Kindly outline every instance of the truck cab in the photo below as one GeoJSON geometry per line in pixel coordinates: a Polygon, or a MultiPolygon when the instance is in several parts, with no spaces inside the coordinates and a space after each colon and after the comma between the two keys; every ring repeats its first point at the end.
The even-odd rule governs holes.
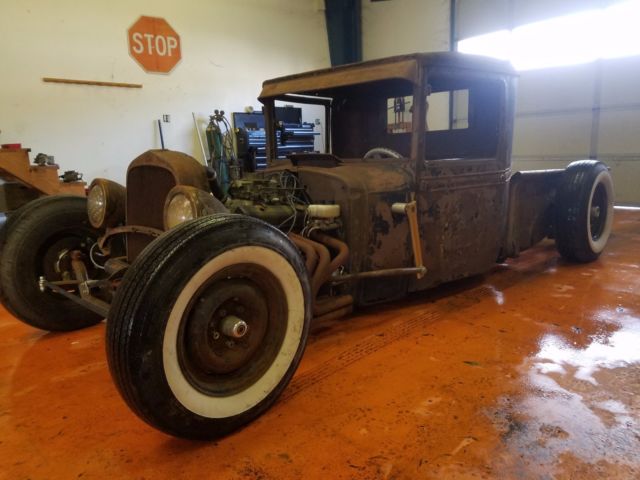
{"type": "Polygon", "coordinates": [[[269,171],[284,169],[296,172],[315,202],[339,204],[343,212],[344,238],[351,250],[349,270],[352,274],[424,266],[424,274],[363,278],[357,284],[357,304],[366,304],[401,297],[407,293],[487,271],[495,262],[516,254],[552,234],[554,192],[562,176],[562,170],[514,174],[511,169],[516,73],[507,62],[449,52],[399,56],[265,81],[260,97],[265,110],[268,144],[269,171]],[[276,135],[275,106],[278,101],[301,104],[314,104],[324,107],[325,139],[324,153],[291,155],[288,162],[277,161],[280,140],[276,135]],[[412,235],[407,216],[392,206],[416,202],[417,231],[412,235]],[[519,199],[526,194],[526,203],[519,199]]]}

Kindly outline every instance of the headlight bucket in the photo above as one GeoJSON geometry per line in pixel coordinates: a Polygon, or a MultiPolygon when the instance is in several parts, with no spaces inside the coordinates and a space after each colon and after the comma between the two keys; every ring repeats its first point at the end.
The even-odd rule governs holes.
{"type": "Polygon", "coordinates": [[[191,186],[183,185],[179,185],[171,189],[165,200],[164,213],[164,223],[165,231],[173,228],[183,222],[211,214],[228,212],[228,209],[210,193],[191,186]]]}
{"type": "Polygon", "coordinates": [[[98,178],[92,181],[89,187],[87,198],[87,212],[90,223],[94,228],[101,229],[113,227],[125,222],[125,213],[126,191],[125,187],[115,182],[105,179],[98,178]]]}

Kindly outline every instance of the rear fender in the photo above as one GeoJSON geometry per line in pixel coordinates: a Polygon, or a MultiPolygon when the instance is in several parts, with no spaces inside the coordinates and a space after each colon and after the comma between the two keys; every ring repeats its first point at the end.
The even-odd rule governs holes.
{"type": "Polygon", "coordinates": [[[518,256],[520,252],[529,248],[553,233],[553,214],[556,192],[565,171],[563,169],[518,172],[514,173],[509,180],[509,203],[507,227],[503,249],[503,258],[518,256]]]}

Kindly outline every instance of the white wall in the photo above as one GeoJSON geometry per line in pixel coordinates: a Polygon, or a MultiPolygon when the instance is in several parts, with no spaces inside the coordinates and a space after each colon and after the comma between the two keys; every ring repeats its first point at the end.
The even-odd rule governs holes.
{"type": "Polygon", "coordinates": [[[513,168],[522,170],[531,169],[563,168],[573,160],[588,158],[592,156],[603,161],[609,166],[613,177],[616,203],[628,205],[640,205],[640,98],[640,57],[635,56],[566,67],[521,72],[518,90],[513,156],[513,168]]]}
{"type": "Polygon", "coordinates": [[[362,0],[362,14],[363,56],[364,60],[417,52],[442,51],[449,49],[449,0],[396,0],[377,2],[369,0],[362,0]]]}
{"type": "Polygon", "coordinates": [[[0,0],[0,143],[20,142],[34,153],[43,152],[54,155],[63,169],[77,169],[89,180],[97,176],[123,181],[126,167],[133,158],[147,149],[161,147],[155,122],[163,114],[171,114],[171,123],[163,125],[167,148],[184,151],[202,159],[190,112],[196,112],[203,125],[216,107],[228,112],[241,110],[247,105],[258,106],[257,98],[262,81],[272,77],[329,66],[328,47],[322,2],[307,0],[192,0],[185,2],[170,0],[108,1],[82,0],[0,0]],[[164,17],[181,36],[182,60],[170,74],[148,74],[128,55],[127,30],[141,15],[164,17]],[[142,90],[42,83],[41,77],[56,77],[144,84],[142,90]]]}

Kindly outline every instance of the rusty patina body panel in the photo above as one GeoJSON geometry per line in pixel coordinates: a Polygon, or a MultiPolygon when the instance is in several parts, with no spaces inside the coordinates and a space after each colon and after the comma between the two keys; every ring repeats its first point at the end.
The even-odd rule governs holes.
{"type": "MultiPolygon", "coordinates": [[[[485,272],[496,262],[511,257],[553,233],[551,214],[560,172],[512,173],[511,164],[516,73],[507,62],[449,52],[399,56],[266,80],[259,98],[264,105],[268,169],[246,177],[231,189],[225,201],[230,212],[260,217],[286,231],[304,254],[318,297],[334,301],[346,312],[347,297],[357,306],[387,301],[445,282],[485,272]],[[325,107],[325,153],[292,154],[287,160],[277,160],[279,141],[276,136],[275,103],[281,100],[325,107]],[[296,208],[304,210],[309,203],[340,205],[340,219],[331,227],[330,236],[345,246],[336,248],[309,235],[306,213],[296,215],[296,208]],[[448,125],[437,126],[430,117],[438,94],[449,95],[448,125]],[[289,193],[280,199],[282,187],[272,183],[280,175],[293,175],[301,202],[295,208],[289,193]],[[407,102],[407,121],[400,125],[390,124],[389,105],[400,99],[407,102]],[[402,206],[412,204],[416,206],[417,226],[413,231],[402,206]],[[367,152],[381,148],[393,152],[391,158],[369,158],[367,152]],[[336,289],[331,284],[337,273],[350,278],[336,289]],[[340,264],[329,264],[330,256],[339,254],[340,264]],[[462,111],[456,98],[461,93],[466,111],[462,111]]],[[[169,191],[177,185],[188,185],[210,193],[212,189],[204,166],[189,156],[176,152],[154,150],[141,155],[129,167],[127,179],[127,224],[162,230],[164,201],[169,191]]],[[[153,238],[140,233],[128,233],[127,258],[132,262],[153,238]]],[[[329,310],[318,306],[317,313],[329,310]]]]}
{"type": "MultiPolygon", "coordinates": [[[[557,175],[511,174],[511,160],[516,72],[505,62],[448,52],[406,55],[284,77],[264,82],[260,97],[266,116],[268,168],[253,177],[264,181],[280,171],[294,173],[314,204],[338,204],[341,210],[341,228],[333,233],[348,246],[349,253],[343,273],[353,274],[416,267],[416,258],[407,216],[392,212],[392,205],[416,201],[421,255],[426,270],[425,274],[357,279],[344,287],[360,305],[395,299],[414,291],[486,271],[498,260],[515,255],[551,233],[549,213],[554,196],[557,175]],[[293,155],[289,160],[276,161],[278,144],[275,135],[274,102],[282,100],[323,105],[326,110],[326,154],[293,155]],[[426,116],[433,96],[442,91],[452,96],[456,91],[465,91],[469,103],[465,128],[431,129],[426,116]],[[388,101],[400,97],[410,99],[412,121],[406,131],[394,132],[389,126],[388,101]],[[378,146],[393,150],[399,158],[365,159],[365,152],[378,146]]],[[[188,156],[174,152],[152,150],[135,160],[129,168],[127,223],[163,229],[161,205],[169,190],[180,183],[209,191],[204,167],[188,156]],[[144,190],[144,202],[138,199],[144,190]]],[[[230,210],[255,215],[278,226],[288,215],[287,206],[245,200],[228,203],[230,210]]],[[[132,261],[152,239],[136,233],[129,234],[128,257],[132,261]]],[[[300,248],[310,248],[299,242],[300,248]]]]}
{"type": "MultiPolygon", "coordinates": [[[[549,235],[549,225],[541,221],[530,223],[531,215],[519,223],[509,216],[519,214],[519,209],[509,209],[509,193],[515,89],[515,74],[509,65],[502,62],[449,53],[431,53],[396,57],[265,81],[261,97],[269,117],[275,98],[314,104],[313,97],[331,99],[330,123],[326,127],[332,138],[332,153],[343,160],[337,164],[327,163],[326,168],[272,161],[270,170],[289,169],[297,173],[315,202],[341,204],[344,224],[343,238],[350,247],[349,271],[353,273],[414,266],[414,258],[407,218],[391,213],[391,205],[416,199],[418,212],[419,230],[426,273],[421,279],[414,276],[362,279],[355,286],[357,303],[365,304],[397,298],[411,291],[425,289],[441,283],[487,271],[496,261],[515,252],[512,244],[518,244],[518,251],[534,243],[507,236],[508,226],[517,223],[525,224],[531,238],[549,235]],[[431,131],[419,116],[407,133],[389,132],[386,110],[389,97],[413,96],[412,111],[414,118],[428,109],[429,94],[455,89],[479,92],[470,101],[471,126],[465,130],[431,131]],[[374,162],[361,159],[365,152],[374,147],[391,148],[403,158],[374,162]]],[[[524,205],[533,212],[547,211],[553,200],[552,195],[530,195],[524,205]]],[[[524,191],[534,178],[517,176],[518,183],[523,185],[512,196],[524,191]]],[[[270,150],[270,158],[276,158],[275,150],[270,150]]]]}
{"type": "MultiPolygon", "coordinates": [[[[150,150],[138,156],[129,166],[127,173],[127,188],[126,219],[127,225],[136,225],[154,228],[160,230],[164,229],[163,220],[164,202],[170,190],[177,185],[188,185],[204,190],[209,190],[204,166],[192,157],[180,152],[165,150],[150,150]]],[[[152,241],[153,237],[137,233],[128,233],[127,238],[127,254],[129,261],[135,259],[145,246],[152,241]]]]}
{"type": "Polygon", "coordinates": [[[423,256],[428,272],[422,280],[413,282],[411,289],[416,290],[486,271],[499,257],[502,247],[503,236],[506,223],[507,194],[509,170],[501,167],[493,160],[482,159],[466,160],[431,161],[420,175],[418,200],[421,235],[423,242],[423,256]]]}
{"type": "MultiPolygon", "coordinates": [[[[297,173],[314,202],[325,203],[334,203],[340,205],[344,221],[343,228],[344,235],[343,240],[350,248],[349,272],[354,273],[411,266],[413,261],[407,222],[391,212],[391,205],[398,202],[407,202],[413,179],[413,175],[408,162],[404,160],[386,161],[353,161],[346,161],[339,166],[331,168],[296,166],[282,166],[278,168],[288,168],[297,173]]],[[[376,280],[362,280],[356,298],[357,303],[362,304],[372,303],[381,300],[364,284],[385,282],[377,278],[376,280]]],[[[385,289],[385,300],[392,294],[391,290],[385,289]]],[[[401,294],[399,289],[397,295],[406,294],[406,288],[401,294]]]]}

